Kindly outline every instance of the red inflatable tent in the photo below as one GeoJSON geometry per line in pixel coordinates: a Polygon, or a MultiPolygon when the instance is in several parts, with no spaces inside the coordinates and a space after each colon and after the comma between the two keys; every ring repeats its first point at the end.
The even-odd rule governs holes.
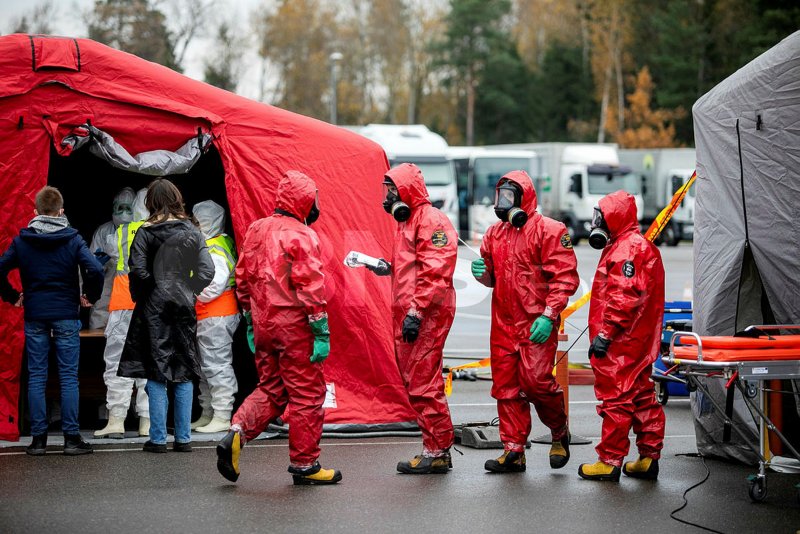
{"type": "MultiPolygon", "coordinates": [[[[0,249],[5,250],[11,240],[32,218],[34,193],[47,183],[61,188],[69,221],[89,240],[94,227],[110,219],[110,200],[122,186],[144,187],[158,172],[144,166],[131,167],[117,154],[96,157],[110,145],[133,161],[140,155],[166,153],[177,160],[188,145],[190,166],[165,167],[186,196],[187,208],[208,197],[229,208],[235,237],[240,243],[250,222],[273,213],[277,183],[283,172],[292,168],[310,175],[318,184],[322,216],[315,226],[323,244],[333,352],[324,367],[330,392],[326,410],[327,428],[367,430],[410,428],[413,420],[391,349],[390,280],[343,266],[343,258],[351,249],[382,257],[389,254],[394,222],[382,211],[380,183],[388,165],[381,147],[345,129],[249,100],[183,76],[171,70],[89,40],[21,34],[0,37],[0,214],[0,249]],[[78,142],[87,138],[96,141],[91,153],[78,142]]],[[[0,325],[0,439],[18,440],[18,403],[23,344],[22,311],[3,303],[0,325]]]]}

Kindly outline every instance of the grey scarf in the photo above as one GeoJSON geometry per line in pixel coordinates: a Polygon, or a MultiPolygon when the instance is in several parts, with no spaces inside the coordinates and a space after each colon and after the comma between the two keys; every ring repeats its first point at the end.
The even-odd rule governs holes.
{"type": "Polygon", "coordinates": [[[66,216],[56,216],[58,217],[43,215],[38,215],[31,220],[28,226],[33,229],[38,233],[52,233],[70,227],[69,222],[66,216]]]}

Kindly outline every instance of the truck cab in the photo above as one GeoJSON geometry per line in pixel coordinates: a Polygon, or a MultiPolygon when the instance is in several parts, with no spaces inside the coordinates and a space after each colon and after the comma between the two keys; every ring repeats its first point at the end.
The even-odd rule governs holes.
{"type": "Polygon", "coordinates": [[[447,157],[448,144],[443,137],[431,131],[425,125],[406,125],[370,124],[356,130],[359,134],[379,144],[384,149],[391,168],[403,163],[412,163],[418,166],[423,174],[431,203],[446,214],[455,228],[459,228],[459,203],[454,163],[447,157]]]}
{"type": "Polygon", "coordinates": [[[459,230],[463,238],[480,240],[491,225],[498,221],[494,212],[495,188],[501,177],[514,170],[524,170],[529,176],[533,176],[538,166],[535,152],[527,150],[502,150],[479,147],[450,147],[448,155],[455,165],[458,179],[460,206],[460,225],[459,230]]]}

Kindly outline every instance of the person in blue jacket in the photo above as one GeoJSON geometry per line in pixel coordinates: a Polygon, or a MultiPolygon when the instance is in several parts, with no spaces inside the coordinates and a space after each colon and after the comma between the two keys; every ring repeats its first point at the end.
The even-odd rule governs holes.
{"type": "Polygon", "coordinates": [[[37,456],[44,455],[46,451],[48,425],[45,394],[51,340],[55,345],[61,389],[62,430],[64,434],[64,455],[79,455],[93,452],[91,445],[83,440],[79,432],[78,411],[79,406],[78,373],[81,322],[79,318],[79,310],[82,305],[86,307],[99,298],[103,285],[103,266],[89,250],[83,238],[71,227],[64,213],[62,194],[55,188],[46,186],[36,194],[34,217],[12,242],[0,259],[0,296],[4,301],[24,309],[24,329],[29,371],[28,394],[32,442],[26,450],[27,454],[37,456]],[[18,291],[9,283],[8,274],[18,268],[23,292],[18,291]],[[80,286],[79,270],[83,281],[83,293],[80,286]]]}

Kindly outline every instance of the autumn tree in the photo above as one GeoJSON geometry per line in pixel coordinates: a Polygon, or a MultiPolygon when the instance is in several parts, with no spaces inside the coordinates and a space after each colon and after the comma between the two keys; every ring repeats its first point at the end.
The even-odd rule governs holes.
{"type": "Polygon", "coordinates": [[[616,118],[613,113],[608,119],[609,130],[618,131],[615,140],[622,148],[663,148],[679,146],[676,142],[674,121],[684,116],[687,112],[681,108],[677,108],[673,110],[655,109],[651,108],[654,85],[648,67],[644,67],[637,73],[634,92],[627,96],[628,107],[625,111],[626,127],[618,129],[615,123],[616,118]]]}
{"type": "Polygon", "coordinates": [[[53,0],[46,0],[36,5],[30,10],[11,23],[11,33],[49,34],[53,33],[53,27],[54,21],[59,15],[53,0]]]}
{"type": "Polygon", "coordinates": [[[211,85],[230,91],[235,91],[241,74],[243,52],[244,52],[245,39],[236,32],[227,21],[223,20],[218,26],[213,46],[204,60],[204,80],[211,85]]]}
{"type": "Polygon", "coordinates": [[[167,28],[164,14],[153,6],[148,0],[96,0],[93,11],[88,14],[88,36],[92,39],[176,70],[180,70],[174,56],[172,38],[167,28]]]}
{"type": "Polygon", "coordinates": [[[510,0],[450,0],[450,11],[446,17],[447,28],[443,40],[436,48],[439,66],[448,74],[449,80],[455,83],[463,92],[465,100],[465,136],[467,145],[473,145],[475,137],[475,107],[480,75],[486,65],[492,49],[503,45],[509,38],[502,28],[503,19],[510,13],[511,5],[510,0]]]}

